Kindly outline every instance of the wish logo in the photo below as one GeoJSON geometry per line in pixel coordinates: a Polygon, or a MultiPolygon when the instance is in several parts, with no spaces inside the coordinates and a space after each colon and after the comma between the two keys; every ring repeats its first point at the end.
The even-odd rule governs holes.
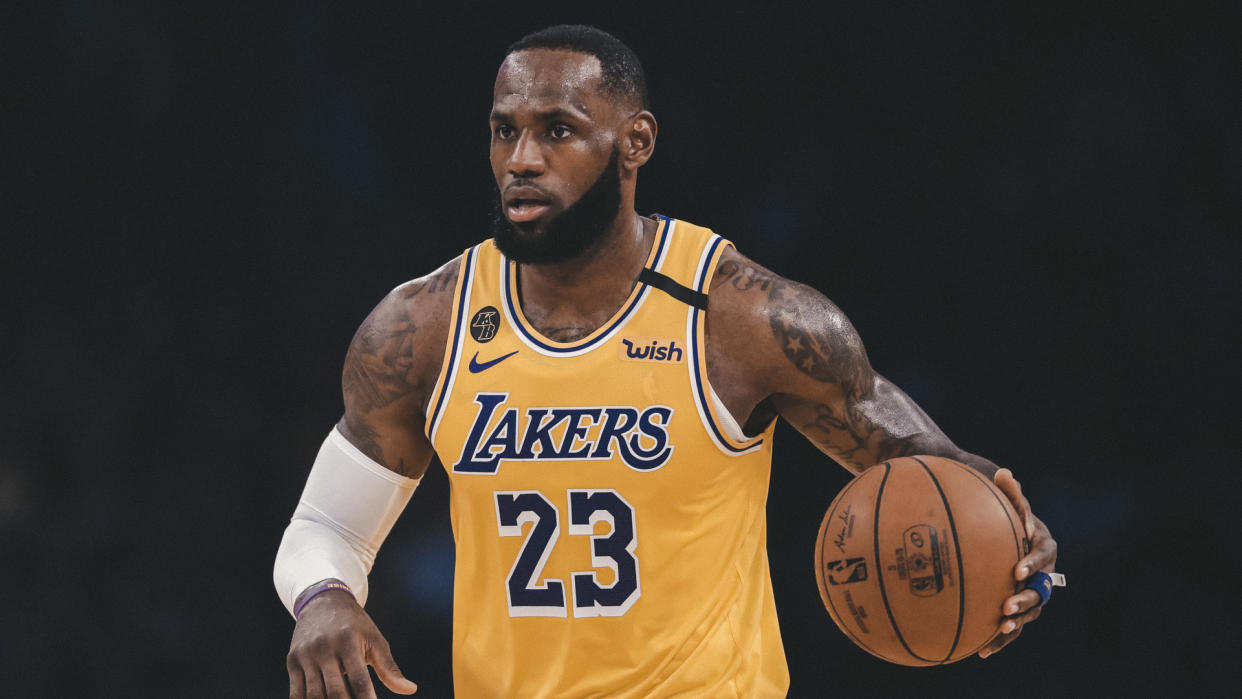
{"type": "Polygon", "coordinates": [[[623,338],[619,347],[619,355],[621,359],[629,361],[682,362],[684,355],[683,348],[677,346],[676,340],[653,338],[623,338]]]}
{"type": "Polygon", "coordinates": [[[651,406],[641,410],[631,406],[534,407],[523,410],[513,407],[503,408],[509,397],[508,393],[478,393],[473,400],[479,408],[462,450],[451,470],[456,473],[494,474],[502,462],[554,460],[609,460],[618,457],[630,468],[640,471],[650,471],[665,465],[674,450],[667,431],[674,410],[666,406],[651,406]]]}

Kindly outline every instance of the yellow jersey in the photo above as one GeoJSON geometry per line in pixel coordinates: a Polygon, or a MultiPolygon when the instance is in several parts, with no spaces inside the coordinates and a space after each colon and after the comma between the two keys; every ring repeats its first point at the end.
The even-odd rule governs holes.
{"type": "Polygon", "coordinates": [[[706,295],[719,256],[730,243],[706,229],[661,216],[644,272],[621,310],[588,337],[564,344],[544,337],[524,318],[517,295],[517,267],[489,240],[464,251],[441,374],[428,405],[427,433],[450,478],[452,527],[456,544],[453,645],[454,686],[458,697],[784,697],[789,682],[768,569],[765,509],[770,471],[772,427],[754,438],[744,439],[708,384],[704,344],[706,295]]]}

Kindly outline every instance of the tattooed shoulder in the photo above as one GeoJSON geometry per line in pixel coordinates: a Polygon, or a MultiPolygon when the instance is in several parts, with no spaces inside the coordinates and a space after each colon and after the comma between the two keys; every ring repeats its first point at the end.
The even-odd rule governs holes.
{"type": "Polygon", "coordinates": [[[856,395],[870,385],[872,375],[861,340],[843,312],[820,292],[808,286],[788,280],[753,262],[730,248],[719,260],[711,284],[711,297],[719,306],[730,307],[733,317],[747,318],[746,329],[752,332],[770,333],[771,343],[760,343],[780,352],[768,351],[770,358],[792,367],[798,375],[823,383],[840,384],[847,394],[856,395]]]}
{"type": "Polygon", "coordinates": [[[953,446],[910,398],[872,369],[860,336],[841,309],[817,290],[776,275],[730,249],[718,262],[709,295],[709,321],[715,317],[726,330],[729,355],[744,358],[747,376],[761,376],[765,398],[777,412],[825,452],[856,472],[885,459],[918,453],[944,453],[953,446]]]}
{"type": "Polygon", "coordinates": [[[452,260],[434,272],[423,277],[409,281],[397,287],[393,293],[404,299],[410,299],[421,294],[437,294],[454,291],[459,272],[460,257],[452,260]]]}
{"type": "Polygon", "coordinates": [[[710,293],[719,291],[723,293],[742,292],[766,293],[780,277],[743,256],[733,248],[729,246],[719,258],[710,286],[710,293]]]}
{"type": "Polygon", "coordinates": [[[848,396],[856,396],[872,383],[873,376],[862,342],[853,326],[838,307],[816,290],[805,285],[782,280],[772,286],[768,296],[767,307],[770,329],[786,360],[794,365],[800,373],[819,382],[840,384],[848,396]]]}
{"type": "Polygon", "coordinates": [[[342,422],[351,439],[364,453],[382,463],[373,417],[377,413],[403,401],[412,409],[420,409],[422,401],[418,400],[434,383],[447,327],[445,321],[451,312],[452,292],[456,285],[460,261],[454,260],[431,274],[401,285],[385,296],[360,325],[348,349],[342,374],[342,387],[346,409],[342,422]]]}

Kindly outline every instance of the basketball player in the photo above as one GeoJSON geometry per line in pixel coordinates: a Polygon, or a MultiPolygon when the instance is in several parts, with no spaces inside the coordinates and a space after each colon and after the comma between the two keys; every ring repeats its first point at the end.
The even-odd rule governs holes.
{"type": "MultiPolygon", "coordinates": [[[[767,565],[765,510],[775,419],[781,417],[853,473],[891,457],[924,453],[959,459],[995,480],[1022,514],[1033,549],[1015,568],[1018,581],[1054,567],[1057,546],[1008,471],[956,447],[909,397],[871,368],[859,336],[843,313],[820,293],[760,267],[706,228],[663,216],[641,217],[634,210],[637,173],[653,155],[658,124],[647,106],[643,73],[636,55],[613,37],[594,28],[560,26],[533,33],[512,46],[497,74],[491,115],[491,163],[497,187],[494,235],[428,275],[397,287],[367,316],[350,345],[343,374],[345,414],[323,445],[276,559],[275,584],[297,621],[287,662],[291,698],[375,697],[367,665],[396,693],[414,693],[362,605],[375,553],[436,453],[449,475],[456,554],[453,648],[454,685],[459,697],[755,697],[784,696],[789,683],[767,565]]],[[[979,653],[985,657],[1010,643],[1040,612],[1041,595],[1029,588],[1004,602],[1002,633],[979,653]]]]}

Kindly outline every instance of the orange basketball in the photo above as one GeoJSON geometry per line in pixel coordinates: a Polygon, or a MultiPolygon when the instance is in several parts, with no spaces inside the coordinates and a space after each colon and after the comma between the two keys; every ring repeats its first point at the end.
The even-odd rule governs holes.
{"type": "Polygon", "coordinates": [[[1022,587],[1013,578],[1013,567],[1029,548],[1019,517],[1005,495],[983,475],[959,462],[930,455],[896,458],[869,468],[846,485],[829,507],[819,531],[815,553],[815,569],[821,597],[834,622],[857,645],[881,659],[907,666],[926,666],[954,662],[977,652],[1000,632],[1002,602],[1022,587]]]}

